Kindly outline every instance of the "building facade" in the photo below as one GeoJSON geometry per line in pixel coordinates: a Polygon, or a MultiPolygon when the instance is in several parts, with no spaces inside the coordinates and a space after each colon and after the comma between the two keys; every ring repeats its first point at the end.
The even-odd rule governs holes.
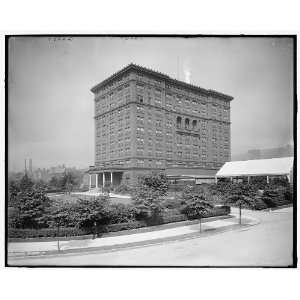
{"type": "Polygon", "coordinates": [[[90,186],[101,187],[108,183],[115,186],[121,183],[131,184],[137,181],[138,176],[156,170],[161,171],[172,177],[183,175],[213,176],[226,161],[230,161],[230,102],[233,97],[211,90],[207,90],[172,78],[166,75],[134,64],[131,64],[114,74],[91,89],[94,94],[95,108],[95,165],[89,168],[90,186]]]}

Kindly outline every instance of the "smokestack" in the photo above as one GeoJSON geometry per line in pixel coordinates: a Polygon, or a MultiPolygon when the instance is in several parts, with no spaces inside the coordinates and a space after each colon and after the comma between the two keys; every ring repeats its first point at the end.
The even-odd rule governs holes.
{"type": "Polygon", "coordinates": [[[25,175],[27,173],[27,169],[26,160],[25,158],[25,175]]]}
{"type": "Polygon", "coordinates": [[[32,160],[30,157],[29,162],[29,173],[32,174],[32,160]]]}

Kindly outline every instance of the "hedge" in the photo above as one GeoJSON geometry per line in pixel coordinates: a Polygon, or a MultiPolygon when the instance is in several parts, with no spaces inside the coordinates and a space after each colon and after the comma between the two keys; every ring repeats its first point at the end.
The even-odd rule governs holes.
{"type": "MultiPolygon", "coordinates": [[[[34,229],[24,229],[8,228],[8,238],[28,238],[49,237],[56,237],[58,236],[58,232],[56,228],[34,229]]],[[[65,228],[60,228],[59,232],[59,236],[62,237],[66,237],[73,236],[90,234],[92,230],[82,229],[84,228],[67,227],[63,227],[65,228]]]]}
{"type": "MultiPolygon", "coordinates": [[[[8,228],[8,238],[11,239],[19,239],[17,238],[23,239],[27,238],[58,237],[56,236],[62,237],[66,237],[88,235],[94,233],[94,228],[88,228],[66,227],[62,227],[59,231],[59,236],[58,233],[57,228],[33,229],[22,229],[8,228]]],[[[124,230],[134,229],[144,227],[146,226],[146,223],[141,221],[133,221],[135,222],[130,222],[117,224],[113,224],[105,226],[101,226],[97,227],[97,232],[98,234],[110,232],[114,232],[124,230]]]]}
{"type": "MultiPolygon", "coordinates": [[[[35,229],[20,229],[8,228],[8,239],[16,239],[51,237],[57,237],[58,235],[57,228],[35,229]]],[[[133,221],[125,223],[112,224],[105,226],[101,226],[97,227],[97,232],[98,234],[111,232],[115,232],[125,230],[135,229],[145,227],[150,224],[145,221],[133,221]]],[[[184,221],[188,220],[187,216],[178,212],[177,210],[173,209],[164,213],[157,219],[157,223],[152,225],[158,225],[176,222],[184,221]]],[[[94,228],[61,227],[59,231],[59,237],[67,237],[94,234],[94,228]]],[[[207,217],[226,215],[230,214],[230,207],[226,206],[222,206],[220,207],[216,207],[209,212],[206,216],[207,217]]]]}

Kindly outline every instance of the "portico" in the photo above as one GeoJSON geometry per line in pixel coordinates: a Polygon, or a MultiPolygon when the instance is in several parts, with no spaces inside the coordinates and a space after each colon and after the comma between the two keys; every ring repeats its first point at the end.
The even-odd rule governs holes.
{"type": "Polygon", "coordinates": [[[106,186],[110,186],[112,187],[120,185],[122,178],[123,172],[117,171],[105,171],[101,172],[97,172],[89,173],[89,190],[94,189],[101,189],[105,187],[106,186]]]}

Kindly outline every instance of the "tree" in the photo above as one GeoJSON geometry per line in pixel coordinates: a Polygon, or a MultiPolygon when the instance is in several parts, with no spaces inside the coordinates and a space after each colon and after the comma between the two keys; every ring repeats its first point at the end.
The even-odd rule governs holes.
{"type": "Polygon", "coordinates": [[[17,196],[20,191],[20,185],[17,181],[13,180],[10,180],[9,183],[8,192],[9,196],[8,200],[8,206],[11,207],[16,207],[17,203],[16,204],[17,198],[17,196]]]}
{"type": "Polygon", "coordinates": [[[132,198],[135,206],[138,219],[143,219],[151,223],[155,224],[159,222],[160,215],[164,208],[162,201],[162,197],[167,194],[168,186],[167,177],[163,174],[155,173],[151,173],[153,174],[142,176],[140,177],[137,186],[133,188],[132,194],[132,198]]]}
{"type": "Polygon", "coordinates": [[[77,224],[81,227],[89,228],[93,227],[95,222],[99,225],[105,225],[109,224],[111,217],[110,212],[109,201],[109,197],[101,196],[96,198],[87,200],[85,199],[79,199],[76,205],[76,210],[75,217],[77,220],[77,224]]]}
{"type": "Polygon", "coordinates": [[[60,188],[60,182],[58,178],[56,177],[58,176],[52,176],[49,182],[50,187],[55,188],[60,188]]]}
{"type": "Polygon", "coordinates": [[[181,212],[191,219],[199,218],[200,228],[200,233],[202,230],[202,226],[201,221],[203,216],[204,217],[213,207],[210,203],[206,202],[204,196],[200,194],[194,193],[190,192],[192,193],[187,194],[183,205],[181,209],[181,212]]]}
{"type": "Polygon", "coordinates": [[[35,181],[34,188],[36,189],[46,191],[48,189],[48,185],[47,184],[44,180],[41,179],[39,180],[36,182],[35,181]]]}
{"type": "Polygon", "coordinates": [[[136,213],[138,218],[143,219],[152,219],[152,221],[155,221],[158,217],[159,219],[160,214],[163,210],[163,203],[161,197],[161,193],[160,191],[156,191],[153,189],[146,186],[140,186],[134,190],[133,197],[132,197],[134,205],[136,209],[136,213]]]}
{"type": "Polygon", "coordinates": [[[64,172],[63,176],[60,181],[60,184],[61,188],[70,194],[73,189],[73,188],[77,183],[76,178],[73,173],[69,172],[64,172]]]}
{"type": "Polygon", "coordinates": [[[51,201],[46,195],[44,191],[37,190],[31,189],[32,190],[27,190],[19,193],[17,197],[17,207],[15,207],[19,212],[19,218],[18,223],[20,227],[25,228],[39,228],[47,226],[47,209],[51,206],[51,201]]]}
{"type": "Polygon", "coordinates": [[[27,174],[26,172],[25,174],[22,178],[20,182],[20,191],[24,192],[27,191],[31,190],[33,188],[34,184],[34,183],[27,174]]]}
{"type": "Polygon", "coordinates": [[[138,187],[139,186],[143,186],[153,190],[159,193],[160,196],[165,196],[168,190],[168,181],[166,175],[161,173],[151,173],[153,174],[142,176],[139,179],[138,187]]]}
{"type": "Polygon", "coordinates": [[[72,207],[69,203],[65,202],[61,203],[57,201],[53,203],[52,202],[51,208],[50,206],[47,212],[48,214],[48,225],[51,227],[56,227],[57,229],[57,246],[59,251],[60,249],[60,238],[59,240],[60,232],[60,227],[65,226],[69,226],[70,224],[70,219],[72,219],[73,215],[71,212],[72,207]]]}
{"type": "Polygon", "coordinates": [[[239,223],[241,226],[242,222],[241,218],[242,212],[241,214],[242,209],[242,205],[246,205],[252,207],[253,205],[253,201],[251,198],[244,195],[240,192],[236,191],[236,193],[226,198],[225,203],[228,204],[232,204],[239,207],[239,223]]]}

